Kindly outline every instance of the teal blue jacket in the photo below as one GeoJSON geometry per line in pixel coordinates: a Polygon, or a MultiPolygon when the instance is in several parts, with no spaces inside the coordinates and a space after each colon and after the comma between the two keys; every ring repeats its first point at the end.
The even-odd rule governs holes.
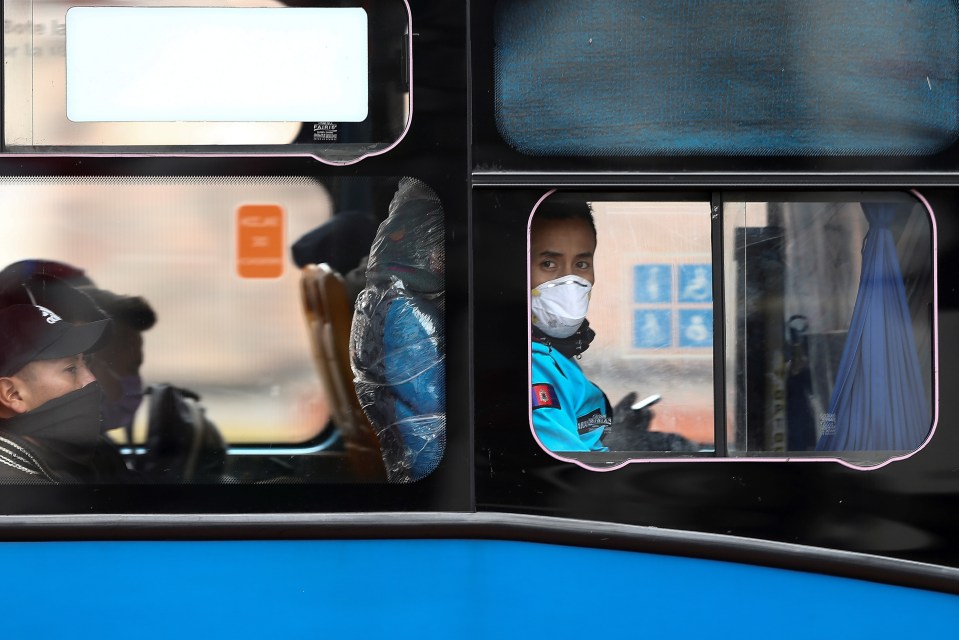
{"type": "Polygon", "coordinates": [[[607,451],[600,441],[605,428],[611,424],[611,418],[606,397],[598,387],[587,379],[578,366],[555,349],[537,342],[531,342],[531,396],[533,429],[543,445],[552,451],[607,451]]]}

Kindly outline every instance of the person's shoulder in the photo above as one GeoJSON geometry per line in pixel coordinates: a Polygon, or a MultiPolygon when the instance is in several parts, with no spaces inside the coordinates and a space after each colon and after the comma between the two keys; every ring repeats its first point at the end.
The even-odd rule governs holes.
{"type": "Polygon", "coordinates": [[[535,382],[550,382],[554,381],[558,384],[566,384],[562,381],[569,379],[570,375],[569,370],[572,365],[567,359],[554,348],[537,342],[532,342],[531,353],[531,370],[535,382]]]}
{"type": "Polygon", "coordinates": [[[531,344],[531,360],[534,366],[539,365],[551,364],[555,365],[555,355],[560,355],[555,350],[544,344],[533,341],[531,344]]]}
{"type": "Polygon", "coordinates": [[[572,366],[578,368],[576,364],[569,358],[565,356],[557,349],[546,344],[535,341],[531,341],[531,355],[534,360],[545,361],[552,361],[564,368],[572,366]]]}
{"type": "Polygon", "coordinates": [[[57,480],[49,469],[41,462],[39,454],[24,443],[7,435],[0,435],[0,484],[55,484],[57,480]]]}
{"type": "Polygon", "coordinates": [[[547,356],[552,357],[552,352],[556,351],[547,345],[537,341],[533,340],[531,343],[531,351],[534,355],[547,356]]]}

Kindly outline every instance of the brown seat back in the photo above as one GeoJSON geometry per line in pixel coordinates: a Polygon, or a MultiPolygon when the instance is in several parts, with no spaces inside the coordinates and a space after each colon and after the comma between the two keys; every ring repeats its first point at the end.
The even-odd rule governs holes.
{"type": "Polygon", "coordinates": [[[324,263],[317,265],[307,265],[302,269],[301,288],[303,305],[314,362],[329,403],[332,417],[341,434],[356,471],[365,475],[385,477],[378,439],[360,405],[355,390],[350,362],[349,345],[353,308],[342,277],[324,263]]]}

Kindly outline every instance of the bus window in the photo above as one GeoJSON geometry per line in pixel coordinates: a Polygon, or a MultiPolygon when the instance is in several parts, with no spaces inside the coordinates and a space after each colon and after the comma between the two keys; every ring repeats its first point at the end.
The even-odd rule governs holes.
{"type": "Polygon", "coordinates": [[[279,474],[298,482],[311,480],[309,470],[300,476],[295,462],[320,453],[341,452],[342,480],[414,481],[428,475],[442,459],[445,437],[443,209],[437,196],[422,182],[398,178],[11,178],[0,180],[0,195],[8,210],[30,213],[6,216],[7,232],[0,241],[0,297],[5,304],[40,304],[72,323],[91,320],[76,303],[78,292],[114,320],[116,340],[129,333],[129,347],[113,348],[109,357],[93,352],[88,363],[106,393],[115,393],[116,407],[104,400],[104,428],[130,460],[147,459],[168,414],[157,414],[164,402],[181,403],[187,413],[198,405],[181,397],[171,398],[169,384],[199,402],[200,411],[226,444],[225,474],[244,481],[266,481],[279,474]],[[257,458],[285,458],[291,471],[255,469],[257,458]],[[402,412],[385,395],[395,390],[399,376],[404,381],[402,412]],[[355,302],[365,331],[351,337],[355,302]],[[428,326],[430,334],[410,345],[414,327],[428,326]],[[139,407],[123,404],[145,389],[146,395],[139,407]],[[425,266],[402,258],[414,248],[425,266]],[[124,410],[136,411],[133,423],[121,421],[124,410]],[[356,375],[365,383],[359,398],[353,381],[356,375]],[[62,284],[70,298],[52,294],[62,284]],[[389,330],[408,342],[390,341],[389,330]],[[420,461],[414,453],[429,448],[420,461]]]}
{"type": "Polygon", "coordinates": [[[610,468],[631,460],[729,458],[839,459],[864,468],[908,455],[923,445],[933,426],[933,277],[931,216],[923,202],[910,194],[713,194],[710,198],[657,201],[607,194],[556,193],[541,201],[530,222],[531,428],[539,443],[559,457],[597,468],[610,468]],[[556,238],[577,236],[576,215],[595,224],[595,248],[591,235],[575,247],[556,238]],[[567,253],[583,256],[583,273],[563,266],[567,253]],[[579,283],[584,297],[579,305],[570,285],[579,283]],[[574,332],[562,332],[565,316],[575,325],[574,332]],[[715,225],[710,211],[721,212],[722,227],[715,225]],[[713,362],[722,362],[718,379],[713,362]]]}
{"type": "Polygon", "coordinates": [[[3,265],[36,258],[52,259],[81,268],[96,285],[119,294],[141,295],[156,310],[157,324],[144,333],[145,353],[142,374],[146,381],[174,383],[197,391],[228,442],[305,442],[315,437],[326,421],[328,408],[317,392],[299,305],[298,274],[283,245],[333,214],[329,192],[320,185],[304,180],[268,186],[255,181],[239,184],[226,181],[166,181],[12,180],[1,184],[5,201],[31,215],[6,221],[20,229],[3,237],[3,265]],[[259,240],[244,238],[255,222],[277,237],[268,239],[273,256],[262,255],[258,260],[246,260],[244,247],[259,240]],[[256,204],[260,210],[242,209],[256,204]],[[268,316],[256,313],[268,308],[268,316]]]}
{"type": "Polygon", "coordinates": [[[726,261],[727,396],[729,455],[742,456],[838,457],[862,465],[874,464],[917,450],[925,442],[933,423],[933,325],[930,313],[933,302],[933,231],[929,209],[913,196],[903,194],[789,195],[766,196],[729,195],[724,201],[726,261]]]}
{"type": "Polygon", "coordinates": [[[149,2],[133,2],[121,7],[99,5],[75,7],[71,3],[5,0],[4,146],[11,151],[93,150],[99,152],[129,152],[179,149],[190,151],[264,151],[311,154],[328,163],[348,163],[389,150],[404,136],[410,115],[409,12],[405,0],[389,0],[367,10],[362,3],[323,3],[291,7],[279,2],[187,2],[174,7],[158,7],[149,2]]]}
{"type": "Polygon", "coordinates": [[[502,140],[521,153],[539,157],[768,156],[930,155],[943,150],[957,140],[957,58],[959,36],[955,3],[945,0],[906,2],[891,0],[873,3],[867,13],[856,0],[815,3],[780,2],[703,4],[697,2],[651,3],[621,1],[584,4],[575,0],[526,0],[498,2],[493,26],[495,121],[502,140]]]}

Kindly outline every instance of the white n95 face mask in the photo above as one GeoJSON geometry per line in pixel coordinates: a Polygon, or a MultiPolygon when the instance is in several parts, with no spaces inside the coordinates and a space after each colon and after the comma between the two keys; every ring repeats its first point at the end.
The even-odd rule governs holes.
{"type": "Polygon", "coordinates": [[[531,302],[532,324],[548,335],[555,338],[565,338],[573,335],[580,326],[587,314],[592,284],[583,278],[575,275],[569,275],[542,283],[531,290],[531,302]]]}

